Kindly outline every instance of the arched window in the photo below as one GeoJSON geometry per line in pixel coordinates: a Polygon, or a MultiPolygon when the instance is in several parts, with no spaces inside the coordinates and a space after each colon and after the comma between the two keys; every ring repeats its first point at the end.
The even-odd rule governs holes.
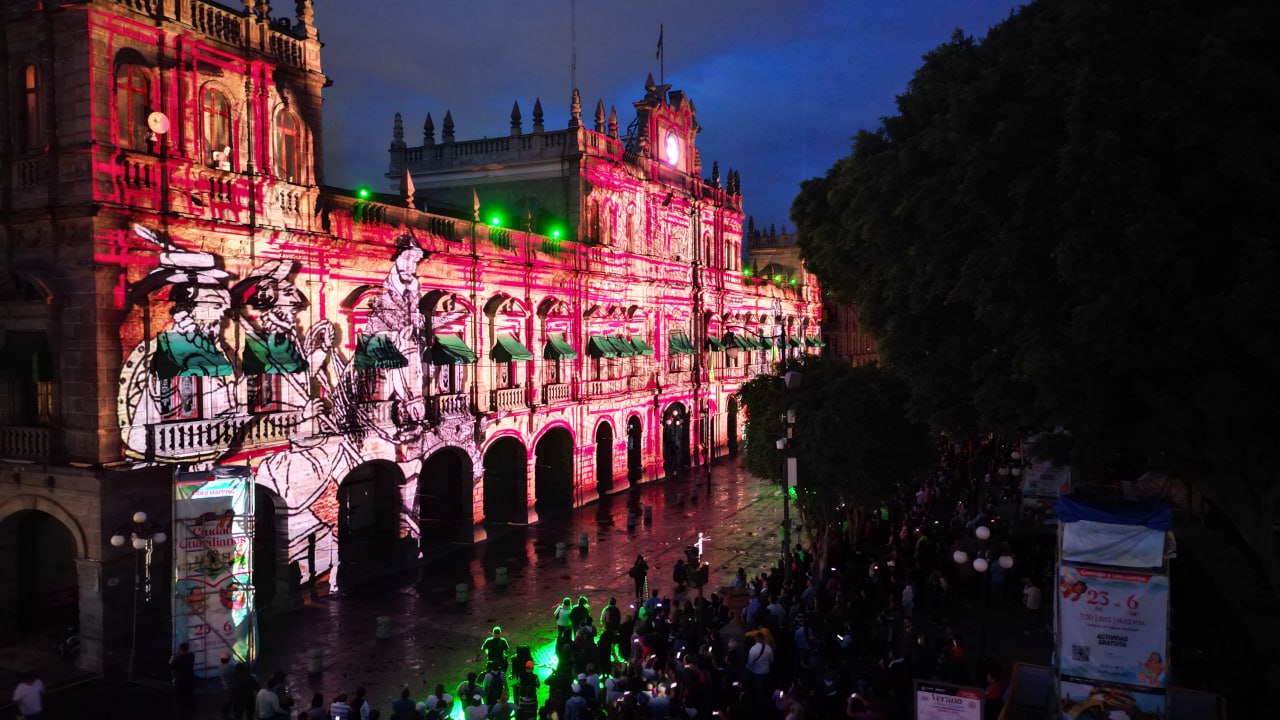
{"type": "Polygon", "coordinates": [[[211,166],[231,170],[231,152],[223,150],[231,146],[231,105],[224,94],[214,89],[205,89],[202,100],[202,130],[204,161],[211,166]]]}
{"type": "Polygon", "coordinates": [[[282,110],[276,117],[274,137],[274,163],[275,173],[278,178],[295,183],[301,183],[301,165],[303,142],[303,125],[296,115],[287,110],[282,110]]]}
{"type": "Polygon", "coordinates": [[[151,111],[150,98],[150,78],[147,70],[141,65],[130,63],[121,66],[117,72],[116,85],[116,104],[119,136],[118,141],[121,147],[136,150],[146,150],[148,134],[147,118],[151,111]]]}
{"type": "Polygon", "coordinates": [[[22,134],[24,149],[28,151],[36,149],[42,145],[40,121],[39,92],[39,80],[36,66],[32,64],[24,67],[22,75],[22,103],[23,123],[22,134]]]}

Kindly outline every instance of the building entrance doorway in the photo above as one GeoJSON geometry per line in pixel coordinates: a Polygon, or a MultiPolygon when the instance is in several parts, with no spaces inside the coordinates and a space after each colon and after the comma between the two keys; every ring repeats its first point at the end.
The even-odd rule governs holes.
{"type": "Polygon", "coordinates": [[[538,442],[535,448],[535,509],[540,518],[571,509],[574,501],[573,492],[573,439],[568,430],[558,426],[546,432],[538,442]]]}
{"type": "Polygon", "coordinates": [[[627,424],[627,464],[628,478],[633,482],[642,478],[643,474],[643,434],[641,421],[638,416],[631,416],[627,424]]]}
{"type": "Polygon", "coordinates": [[[726,436],[727,440],[727,450],[730,455],[736,455],[739,450],[739,432],[738,418],[739,410],[736,398],[730,398],[727,405],[727,416],[726,420],[727,430],[726,436]]]}
{"type": "Polygon", "coordinates": [[[398,466],[384,461],[362,463],[352,470],[339,484],[338,493],[339,511],[337,535],[340,578],[338,587],[345,587],[353,580],[359,580],[398,566],[401,560],[397,554],[401,502],[399,488],[405,480],[398,466]]]}
{"type": "Polygon", "coordinates": [[[502,437],[494,441],[485,452],[483,460],[484,477],[483,500],[484,519],[487,523],[528,523],[527,474],[527,449],[521,441],[513,437],[502,437]]]}
{"type": "Polygon", "coordinates": [[[472,462],[465,452],[457,448],[444,448],[434,453],[424,462],[419,475],[417,502],[421,545],[425,552],[432,543],[470,542],[473,536],[472,477],[472,462]]]}
{"type": "Polygon", "coordinates": [[[613,477],[613,448],[614,438],[612,426],[607,422],[602,422],[597,426],[595,439],[596,457],[596,488],[599,495],[604,495],[612,492],[614,486],[613,477]]]}
{"type": "Polygon", "coordinates": [[[666,475],[670,477],[686,471],[690,466],[689,443],[689,413],[682,403],[673,403],[664,411],[662,420],[663,440],[663,468],[666,475]]]}
{"type": "Polygon", "coordinates": [[[57,517],[38,510],[21,510],[5,518],[0,524],[0,642],[5,644],[47,635],[53,643],[63,628],[79,623],[79,589],[76,565],[77,547],[71,531],[57,517]]]}
{"type": "MultiPolygon", "coordinates": [[[[275,604],[284,607],[288,605],[287,598],[277,598],[278,593],[287,589],[292,590],[294,585],[290,580],[289,568],[288,507],[284,500],[263,485],[255,485],[254,492],[253,583],[255,587],[255,605],[260,610],[271,608],[275,604]]],[[[300,571],[296,580],[301,581],[300,571]]]]}

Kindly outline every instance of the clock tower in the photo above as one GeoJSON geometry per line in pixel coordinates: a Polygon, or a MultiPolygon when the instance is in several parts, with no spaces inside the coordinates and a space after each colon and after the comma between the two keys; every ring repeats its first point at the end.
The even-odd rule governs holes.
{"type": "Polygon", "coordinates": [[[701,130],[696,120],[696,109],[692,101],[681,91],[670,91],[670,84],[656,85],[650,73],[645,84],[646,94],[642,100],[634,103],[636,109],[639,153],[658,161],[654,166],[655,179],[679,184],[684,176],[700,177],[701,164],[695,145],[695,137],[701,130]]]}

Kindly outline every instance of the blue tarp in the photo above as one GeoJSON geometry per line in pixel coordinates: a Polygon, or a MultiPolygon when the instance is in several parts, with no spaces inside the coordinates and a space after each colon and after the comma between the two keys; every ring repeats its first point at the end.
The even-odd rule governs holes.
{"type": "Polygon", "coordinates": [[[1172,514],[1168,507],[1151,503],[1127,501],[1106,502],[1097,500],[1086,500],[1073,496],[1059,496],[1055,507],[1059,518],[1062,522],[1088,521],[1122,525],[1141,525],[1153,530],[1167,531],[1172,528],[1173,521],[1172,514]]]}

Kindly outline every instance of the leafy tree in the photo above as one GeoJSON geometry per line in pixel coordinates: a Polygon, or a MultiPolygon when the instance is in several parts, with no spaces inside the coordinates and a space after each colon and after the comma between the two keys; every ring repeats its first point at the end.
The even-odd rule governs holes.
{"type": "Polygon", "coordinates": [[[1269,449],[1280,432],[1280,385],[1274,377],[1280,350],[1277,174],[1280,161],[1280,44],[1274,41],[1280,6],[1272,2],[1205,3],[1199,0],[1059,0],[1032,2],[995,27],[980,43],[958,33],[928,55],[898,102],[898,113],[854,140],[852,152],[819,178],[805,182],[791,210],[806,261],[827,287],[857,304],[885,362],[911,386],[911,412],[942,430],[1018,432],[1059,428],[1077,476],[1088,482],[1129,478],[1150,468],[1190,480],[1231,517],[1280,585],[1272,528],[1280,497],[1269,449]]]}
{"type": "Polygon", "coordinates": [[[805,523],[815,535],[822,535],[850,519],[857,527],[861,511],[886,499],[897,486],[910,481],[928,466],[932,451],[927,425],[906,418],[907,385],[875,365],[853,367],[843,360],[806,356],[781,369],[801,371],[803,379],[799,390],[787,391],[780,375],[759,376],[745,384],[738,393],[748,416],[745,464],[750,471],[763,477],[782,478],[784,453],[776,448],[776,440],[786,435],[782,418],[789,406],[795,409],[794,438],[798,469],[797,506],[805,523]]]}

